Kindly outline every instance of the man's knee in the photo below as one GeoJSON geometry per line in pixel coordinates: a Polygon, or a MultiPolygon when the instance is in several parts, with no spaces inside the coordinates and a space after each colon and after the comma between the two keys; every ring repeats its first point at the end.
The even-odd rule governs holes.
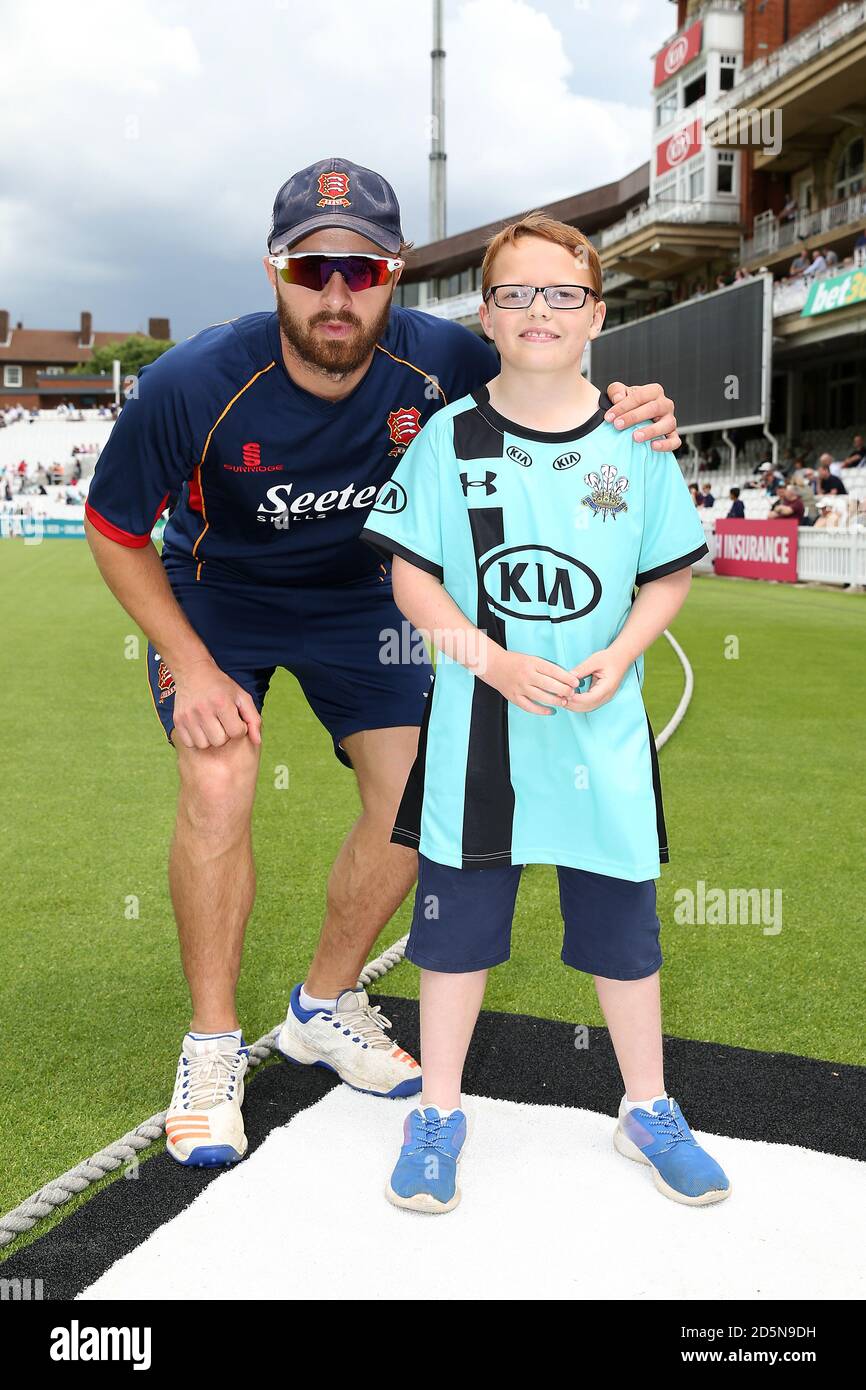
{"type": "Polygon", "coordinates": [[[225,745],[202,750],[178,747],[178,762],[181,786],[178,813],[193,829],[234,832],[250,820],[255,792],[259,761],[259,748],[247,739],[239,739],[225,745]]]}

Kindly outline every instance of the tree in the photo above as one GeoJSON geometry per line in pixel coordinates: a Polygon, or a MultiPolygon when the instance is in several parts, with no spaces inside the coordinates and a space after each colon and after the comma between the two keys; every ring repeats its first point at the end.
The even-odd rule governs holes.
{"type": "Polygon", "coordinates": [[[110,343],[92,350],[89,362],[77,364],[73,370],[73,374],[90,375],[102,373],[111,374],[113,361],[119,358],[121,378],[130,375],[137,375],[142,367],[155,360],[174,345],[173,340],[157,340],[141,335],[132,335],[124,340],[110,343]]]}

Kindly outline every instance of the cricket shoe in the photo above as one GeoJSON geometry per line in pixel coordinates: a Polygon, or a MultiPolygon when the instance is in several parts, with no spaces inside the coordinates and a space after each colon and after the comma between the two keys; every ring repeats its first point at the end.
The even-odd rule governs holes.
{"type": "Polygon", "coordinates": [[[381,1014],[380,1006],[371,1006],[364,988],[342,991],[334,1009],[304,1010],[299,1001],[301,985],[297,985],[292,992],[287,1017],[277,1036],[276,1049],[287,1061],[326,1068],[334,1072],[353,1089],[382,1097],[395,1098],[418,1094],[422,1086],[420,1064],[395,1043],[385,1031],[393,1025],[381,1014]]]}
{"type": "Polygon", "coordinates": [[[435,1106],[416,1106],[404,1121],[404,1141],[399,1158],[384,1192],[391,1204],[428,1213],[442,1213],[454,1210],[462,1196],[457,1183],[458,1168],[467,1135],[467,1117],[460,1108],[444,1114],[435,1106]]]}
{"type": "Polygon", "coordinates": [[[166,1116],[167,1149],[173,1159],[186,1166],[215,1166],[234,1163],[243,1158],[248,1146],[241,1110],[244,1094],[243,1078],[248,1065],[249,1047],[241,1040],[240,1047],[232,1034],[204,1037],[188,1033],[184,1039],[171,1103],[166,1116]]]}
{"type": "Polygon", "coordinates": [[[623,1156],[652,1166],[655,1185],[662,1194],[677,1202],[689,1205],[702,1205],[722,1201],[730,1195],[731,1184],[721,1167],[695,1140],[675,1099],[655,1099],[652,1112],[642,1109],[631,1109],[620,1115],[614,1135],[614,1146],[623,1156]]]}

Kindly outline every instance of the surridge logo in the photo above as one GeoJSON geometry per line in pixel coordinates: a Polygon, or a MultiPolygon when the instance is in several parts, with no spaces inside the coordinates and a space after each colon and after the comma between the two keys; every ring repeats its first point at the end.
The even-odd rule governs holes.
{"type": "Polygon", "coordinates": [[[593,570],[577,558],[544,545],[530,544],[498,547],[484,559],[479,568],[479,582],[492,608],[501,615],[531,621],[564,622],[585,616],[597,606],[602,592],[601,582],[593,570]]]}
{"type": "Polygon", "coordinates": [[[614,520],[619,513],[628,509],[623,496],[629,485],[627,477],[617,477],[617,468],[613,465],[603,465],[600,470],[600,476],[593,471],[584,476],[584,482],[593,490],[582,499],[582,504],[590,508],[594,516],[601,514],[604,522],[610,514],[614,520]]]}

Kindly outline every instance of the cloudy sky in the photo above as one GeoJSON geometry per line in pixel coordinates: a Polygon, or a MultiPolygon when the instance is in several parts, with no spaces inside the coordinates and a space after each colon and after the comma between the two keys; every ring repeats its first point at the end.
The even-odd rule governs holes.
{"type": "MultiPolygon", "coordinates": [[[[418,245],[426,242],[432,0],[327,0],[245,0],[89,0],[85,8],[57,0],[5,0],[2,6],[3,77],[0,90],[0,306],[31,327],[75,327],[81,309],[91,309],[96,329],[144,329],[149,315],[169,316],[174,337],[187,336],[205,324],[272,305],[260,261],[275,190],[292,171],[335,153],[378,170],[393,184],[401,202],[404,233],[418,245]]],[[[676,28],[676,10],[670,0],[445,0],[448,234],[618,178],[648,158],[652,54],[676,28]]]]}

